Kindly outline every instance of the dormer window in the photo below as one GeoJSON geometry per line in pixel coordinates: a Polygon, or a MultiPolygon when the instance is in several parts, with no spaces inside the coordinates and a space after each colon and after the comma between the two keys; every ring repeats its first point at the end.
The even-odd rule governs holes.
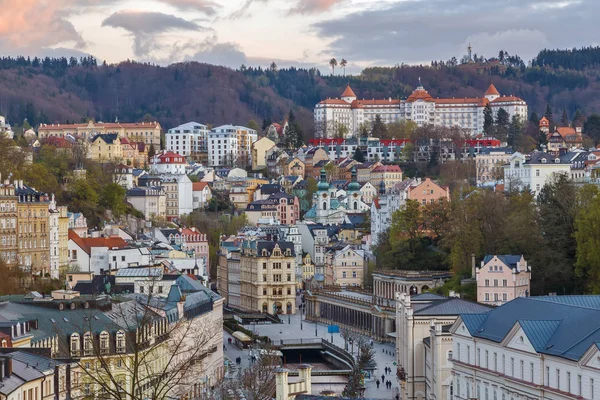
{"type": "Polygon", "coordinates": [[[90,332],[86,332],[83,337],[84,355],[91,355],[93,352],[93,348],[92,335],[90,332]]]}
{"type": "Polygon", "coordinates": [[[116,334],[116,352],[119,353],[125,353],[126,340],[124,331],[118,331],[116,334]]]}
{"type": "Polygon", "coordinates": [[[72,356],[78,356],[80,351],[80,339],[79,334],[75,333],[73,333],[70,337],[70,351],[72,356]]]}
{"type": "Polygon", "coordinates": [[[544,157],[541,161],[542,164],[545,164],[547,161],[544,157]]]}

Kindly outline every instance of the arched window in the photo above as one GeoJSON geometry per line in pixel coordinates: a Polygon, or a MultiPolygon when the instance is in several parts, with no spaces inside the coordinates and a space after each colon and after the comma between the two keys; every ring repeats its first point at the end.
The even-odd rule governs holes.
{"type": "Polygon", "coordinates": [[[106,354],[108,353],[110,349],[110,344],[109,346],[110,340],[110,336],[108,332],[104,331],[100,333],[99,344],[101,354],[106,354]]]}
{"type": "Polygon", "coordinates": [[[83,337],[83,345],[84,355],[91,355],[93,352],[93,344],[92,339],[93,341],[92,335],[90,332],[86,332],[83,337]]]}
{"type": "Polygon", "coordinates": [[[80,338],[79,334],[75,333],[73,333],[70,337],[70,342],[71,356],[75,356],[79,355],[80,349],[80,338]]]}
{"type": "Polygon", "coordinates": [[[327,202],[323,202],[323,208],[322,206],[323,210],[327,210],[327,202]]]}
{"type": "Polygon", "coordinates": [[[353,206],[354,210],[358,210],[358,202],[355,201],[354,204],[354,208],[353,206]]]}

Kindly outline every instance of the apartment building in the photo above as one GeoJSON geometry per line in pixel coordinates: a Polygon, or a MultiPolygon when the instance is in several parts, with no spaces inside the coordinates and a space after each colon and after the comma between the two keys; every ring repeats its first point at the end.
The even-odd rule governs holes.
{"type": "Polygon", "coordinates": [[[165,135],[165,150],[173,152],[181,155],[184,157],[189,157],[197,162],[204,163],[208,162],[208,142],[209,130],[206,125],[195,122],[189,122],[170,129],[165,135]]]}
{"type": "Polygon", "coordinates": [[[240,259],[240,291],[241,303],[240,307],[244,310],[270,313],[275,314],[292,314],[296,312],[295,296],[296,284],[296,258],[293,242],[269,241],[247,239],[243,241],[240,259]]]}
{"type": "Polygon", "coordinates": [[[49,257],[50,253],[49,228],[48,224],[49,220],[49,200],[48,195],[26,185],[20,180],[15,183],[15,193],[18,198],[17,207],[18,229],[17,233],[18,251],[17,255],[19,266],[26,272],[45,275],[50,273],[49,257]]]}
{"type": "Polygon", "coordinates": [[[531,268],[525,260],[522,255],[486,255],[482,261],[480,267],[476,269],[475,274],[477,282],[477,301],[483,304],[500,305],[519,297],[526,297],[530,295],[531,268]]]}
{"type": "Polygon", "coordinates": [[[38,128],[38,136],[40,140],[49,137],[57,137],[64,138],[68,135],[81,138],[88,139],[98,134],[116,133],[119,138],[126,138],[130,141],[137,142],[141,142],[147,145],[153,145],[156,149],[160,149],[160,145],[161,125],[157,122],[121,123],[117,122],[113,123],[94,122],[90,120],[88,123],[78,124],[41,124],[38,128]]]}
{"type": "Polygon", "coordinates": [[[208,138],[209,166],[237,166],[244,167],[252,165],[252,145],[258,138],[257,132],[252,129],[240,126],[224,125],[212,129],[209,133],[208,138]]]}
{"type": "Polygon", "coordinates": [[[18,205],[18,198],[15,192],[15,185],[11,184],[9,180],[0,181],[0,260],[11,266],[17,265],[18,241],[17,225],[18,205]]]}

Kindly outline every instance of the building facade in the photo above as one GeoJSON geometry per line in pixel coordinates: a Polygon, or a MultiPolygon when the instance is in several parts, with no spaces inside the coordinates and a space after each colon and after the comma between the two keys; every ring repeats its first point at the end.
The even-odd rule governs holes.
{"type": "Polygon", "coordinates": [[[296,274],[295,270],[296,262],[293,242],[276,241],[244,240],[240,260],[240,285],[241,309],[251,311],[264,312],[274,314],[296,314],[296,274]]]}
{"type": "Polygon", "coordinates": [[[529,190],[537,197],[545,184],[556,178],[561,174],[569,177],[571,172],[571,164],[547,153],[536,151],[527,156],[518,152],[514,153],[510,158],[508,164],[504,166],[504,187],[506,191],[518,190],[517,191],[529,190]]]}
{"type": "Polygon", "coordinates": [[[208,136],[209,166],[241,166],[243,167],[252,165],[252,145],[258,138],[257,132],[252,129],[240,126],[224,125],[212,129],[208,136]]]}
{"type": "Polygon", "coordinates": [[[15,185],[6,180],[0,183],[0,259],[8,265],[13,266],[17,266],[18,242],[18,198],[15,192],[15,185]]]}
{"type": "Polygon", "coordinates": [[[17,208],[18,222],[17,240],[19,244],[18,255],[18,261],[19,265],[23,271],[34,274],[40,274],[43,276],[50,273],[49,257],[50,253],[49,230],[48,222],[49,206],[49,200],[48,195],[23,184],[22,181],[16,182],[15,193],[18,198],[17,208]]]}
{"type": "Polygon", "coordinates": [[[105,134],[114,133],[118,134],[119,138],[126,138],[131,141],[141,142],[147,145],[153,145],[157,150],[160,149],[160,143],[161,125],[157,122],[121,123],[96,123],[90,120],[88,123],[80,124],[41,124],[38,128],[38,138],[43,139],[49,137],[57,137],[64,138],[68,136],[79,137],[88,139],[98,134],[105,134]]]}
{"type": "Polygon", "coordinates": [[[484,111],[485,107],[489,105],[495,116],[500,109],[504,109],[508,113],[510,118],[515,115],[523,121],[527,119],[527,105],[524,100],[514,96],[502,96],[492,83],[482,97],[453,99],[447,98],[433,98],[420,83],[415,91],[405,100],[388,98],[388,99],[359,100],[349,85],[339,99],[327,99],[320,102],[314,107],[315,137],[332,138],[338,132],[340,127],[344,127],[349,136],[357,136],[362,126],[370,126],[375,120],[377,116],[385,123],[389,123],[406,120],[415,122],[419,126],[430,124],[439,126],[464,128],[474,135],[483,133],[484,111]]]}
{"type": "Polygon", "coordinates": [[[484,148],[475,156],[476,178],[478,186],[483,186],[487,184],[494,184],[502,180],[503,174],[503,166],[509,162],[509,160],[514,152],[511,148],[484,148]]]}
{"type": "Polygon", "coordinates": [[[477,301],[483,304],[500,305],[519,297],[527,297],[530,293],[531,269],[525,260],[522,255],[486,255],[482,261],[480,267],[476,269],[477,293],[477,301]]]}
{"type": "Polygon", "coordinates": [[[452,360],[452,392],[454,399],[550,399],[554,400],[573,399],[594,399],[598,397],[600,370],[600,351],[598,346],[600,327],[600,296],[541,296],[537,297],[521,297],[481,314],[461,315],[450,329],[453,339],[452,360]]]}
{"type": "Polygon", "coordinates": [[[195,122],[189,122],[170,129],[165,135],[165,150],[176,153],[202,163],[206,163],[208,156],[208,138],[209,130],[206,125],[195,122]]]}

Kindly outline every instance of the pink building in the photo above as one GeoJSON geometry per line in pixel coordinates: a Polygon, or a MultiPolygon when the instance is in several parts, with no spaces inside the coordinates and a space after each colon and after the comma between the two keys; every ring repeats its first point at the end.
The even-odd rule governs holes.
{"type": "Polygon", "coordinates": [[[204,258],[206,266],[210,265],[209,262],[209,246],[207,238],[207,235],[202,233],[194,227],[190,228],[186,228],[180,229],[180,233],[182,237],[185,250],[194,250],[196,258],[204,258]]]}
{"type": "Polygon", "coordinates": [[[274,200],[278,202],[277,213],[277,217],[280,223],[280,224],[287,225],[294,225],[299,218],[299,214],[300,210],[299,201],[298,197],[294,196],[284,193],[277,193],[270,196],[268,200],[274,200]]]}
{"type": "Polygon", "coordinates": [[[476,268],[475,272],[477,285],[477,301],[484,304],[496,305],[500,305],[519,297],[527,297],[530,293],[530,287],[531,271],[529,266],[522,255],[487,255],[481,263],[480,268],[476,268]]]}
{"type": "Polygon", "coordinates": [[[441,186],[432,181],[430,178],[425,178],[423,181],[415,186],[411,186],[408,191],[408,199],[417,201],[421,205],[431,204],[442,201],[450,201],[450,192],[448,186],[441,186]]]}

